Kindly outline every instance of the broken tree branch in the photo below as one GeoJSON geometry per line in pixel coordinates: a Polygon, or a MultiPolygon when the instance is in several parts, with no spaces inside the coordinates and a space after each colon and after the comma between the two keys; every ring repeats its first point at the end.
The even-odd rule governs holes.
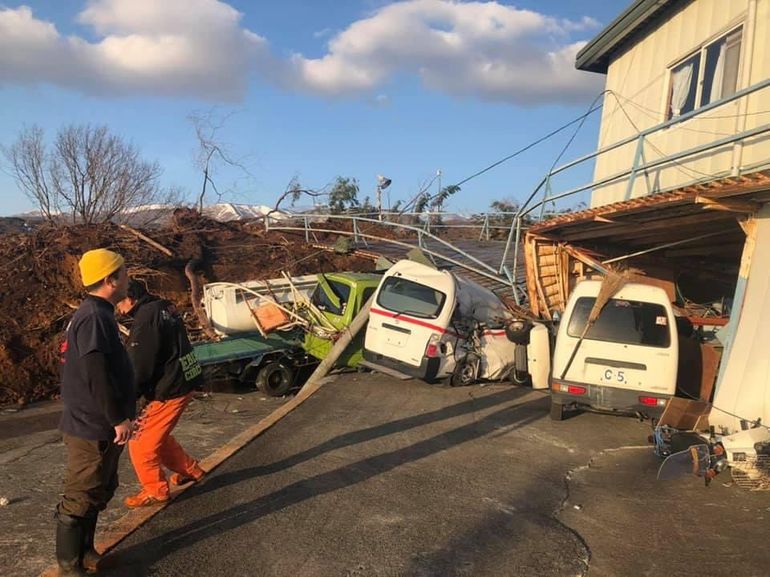
{"type": "Polygon", "coordinates": [[[119,224],[118,226],[122,229],[128,232],[147,243],[168,256],[173,258],[173,252],[159,243],[148,237],[142,233],[126,224],[119,224]]]}

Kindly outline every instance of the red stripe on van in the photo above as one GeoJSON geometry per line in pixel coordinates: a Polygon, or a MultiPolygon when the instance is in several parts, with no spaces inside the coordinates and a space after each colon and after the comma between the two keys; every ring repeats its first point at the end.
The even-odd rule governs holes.
{"type": "Polygon", "coordinates": [[[483,332],[483,336],[493,336],[498,337],[507,335],[506,334],[504,329],[502,330],[486,330],[483,332]]]}
{"type": "Polygon", "coordinates": [[[441,334],[445,333],[460,339],[459,335],[452,331],[444,329],[439,326],[414,318],[405,316],[405,315],[379,309],[372,307],[369,312],[390,318],[396,318],[409,324],[413,324],[434,330],[441,334]]]}

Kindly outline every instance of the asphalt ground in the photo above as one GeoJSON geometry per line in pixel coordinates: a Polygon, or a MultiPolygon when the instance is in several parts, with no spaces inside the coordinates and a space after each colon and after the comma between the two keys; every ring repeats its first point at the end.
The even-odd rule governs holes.
{"type": "Polygon", "coordinates": [[[250,444],[116,548],[105,576],[212,576],[216,575],[313,576],[582,575],[588,569],[592,553],[582,537],[557,517],[569,494],[564,475],[585,463],[602,448],[638,444],[648,431],[636,420],[589,414],[557,424],[548,418],[548,398],[541,393],[505,385],[452,389],[368,374],[344,376],[328,384],[290,415],[250,444]]]}
{"type": "MultiPolygon", "coordinates": [[[[36,577],[54,561],[54,525],[53,512],[62,488],[65,460],[65,449],[58,427],[61,411],[61,402],[52,401],[33,405],[23,409],[7,408],[0,411],[0,497],[6,498],[9,504],[0,507],[0,577],[36,577]]],[[[270,414],[287,400],[270,398],[256,392],[237,394],[216,392],[201,394],[188,407],[173,434],[196,459],[207,456],[254,423],[270,414]]],[[[113,525],[127,514],[121,500],[140,489],[125,450],[119,468],[120,486],[115,497],[100,517],[98,533],[113,525]]]]}
{"type": "MultiPolygon", "coordinates": [[[[295,576],[586,575],[593,577],[652,575],[764,576],[770,574],[770,552],[766,545],[770,493],[739,490],[724,472],[707,488],[694,476],[664,483],[654,480],[659,462],[645,442],[650,426],[630,418],[585,413],[558,423],[548,418],[548,398],[539,392],[502,385],[444,388],[372,374],[346,374],[335,378],[288,416],[250,443],[128,537],[107,556],[102,576],[290,575],[295,576]]],[[[40,431],[56,407],[15,417],[17,425],[0,427],[11,438],[0,437],[0,489],[12,502],[0,510],[0,576],[32,575],[54,559],[50,508],[56,501],[64,450],[52,431],[40,431]],[[19,435],[22,420],[36,433],[19,435]]],[[[206,455],[280,406],[282,400],[262,400],[254,393],[242,397],[221,395],[201,400],[177,428],[183,443],[197,456],[206,455]]],[[[100,535],[115,525],[125,512],[116,498],[100,522],[100,535]]],[[[122,495],[135,490],[131,472],[123,475],[122,495]]]]}

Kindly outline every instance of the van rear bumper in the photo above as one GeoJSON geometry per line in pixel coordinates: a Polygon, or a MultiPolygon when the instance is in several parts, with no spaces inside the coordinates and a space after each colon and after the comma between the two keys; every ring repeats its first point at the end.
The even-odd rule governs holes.
{"type": "Polygon", "coordinates": [[[652,397],[658,399],[670,399],[673,395],[654,392],[633,390],[565,381],[560,381],[553,379],[551,386],[551,392],[552,402],[564,405],[573,405],[589,407],[601,410],[638,413],[642,413],[651,417],[660,417],[666,405],[652,405],[644,404],[640,401],[640,397],[652,397]],[[554,386],[561,384],[578,387],[586,391],[582,394],[573,394],[566,392],[554,390],[554,386]]]}
{"type": "Polygon", "coordinates": [[[381,365],[407,375],[430,382],[436,379],[440,366],[441,358],[435,357],[433,358],[423,357],[420,366],[411,365],[371,351],[364,349],[363,356],[366,361],[381,365]]]}

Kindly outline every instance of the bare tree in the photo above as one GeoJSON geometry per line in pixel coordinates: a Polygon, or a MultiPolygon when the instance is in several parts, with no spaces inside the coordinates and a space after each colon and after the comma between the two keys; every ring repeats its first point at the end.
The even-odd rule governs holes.
{"type": "MultiPolygon", "coordinates": [[[[269,211],[268,216],[277,211],[284,200],[290,197],[292,207],[298,199],[304,195],[312,198],[327,197],[327,205],[331,214],[353,213],[358,212],[360,205],[357,196],[360,189],[356,178],[337,176],[334,182],[330,183],[319,189],[307,189],[302,187],[297,177],[293,176],[285,190],[278,199],[273,209],[269,211]]],[[[372,208],[370,203],[366,208],[372,208]]]]}
{"type": "Polygon", "coordinates": [[[46,151],[42,130],[38,127],[25,128],[12,146],[4,151],[11,165],[12,172],[19,186],[49,220],[54,220],[59,211],[69,213],[73,222],[91,223],[111,220],[133,207],[167,201],[171,196],[160,188],[159,181],[162,171],[158,163],[144,161],[135,147],[109,132],[106,126],[71,125],[60,129],[50,150],[46,151]]]}
{"type": "Polygon", "coordinates": [[[305,195],[314,199],[323,196],[329,196],[325,189],[330,185],[327,185],[321,189],[318,190],[306,189],[302,187],[297,176],[295,174],[289,182],[285,190],[277,200],[274,206],[266,215],[267,217],[280,210],[280,206],[286,198],[291,198],[291,207],[298,201],[301,196],[305,195]]]}
{"type": "Polygon", "coordinates": [[[216,114],[215,108],[204,112],[194,112],[188,115],[188,119],[193,125],[199,146],[195,164],[203,171],[203,181],[197,203],[198,211],[202,212],[204,200],[209,184],[212,188],[220,201],[223,195],[219,192],[213,179],[213,175],[218,162],[237,168],[250,178],[252,176],[243,164],[234,158],[218,138],[218,133],[234,112],[223,115],[216,114]]]}
{"type": "Polygon", "coordinates": [[[39,208],[44,218],[49,221],[53,221],[58,209],[58,199],[55,188],[49,186],[47,175],[48,158],[45,148],[43,130],[37,126],[31,126],[23,129],[16,141],[10,147],[2,147],[2,151],[9,164],[12,175],[27,198],[39,208]]]}

